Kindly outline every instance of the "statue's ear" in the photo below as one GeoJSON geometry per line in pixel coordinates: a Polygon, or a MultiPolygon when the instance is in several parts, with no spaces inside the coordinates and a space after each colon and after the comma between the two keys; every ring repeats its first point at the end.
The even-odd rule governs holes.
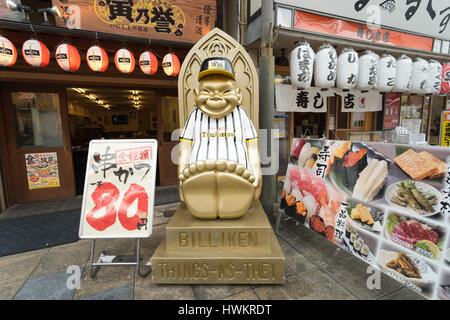
{"type": "Polygon", "coordinates": [[[241,104],[242,102],[242,95],[241,90],[238,86],[236,89],[236,95],[238,99],[238,104],[241,104]]]}

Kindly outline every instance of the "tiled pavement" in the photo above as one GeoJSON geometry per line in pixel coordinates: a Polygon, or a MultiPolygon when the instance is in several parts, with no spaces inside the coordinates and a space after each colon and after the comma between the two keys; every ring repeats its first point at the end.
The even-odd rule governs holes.
{"type": "MultiPolygon", "coordinates": [[[[122,300],[133,299],[172,299],[228,299],[232,300],[259,299],[294,299],[298,300],[305,299],[422,299],[422,297],[382,274],[381,289],[369,290],[366,285],[368,265],[335,246],[305,227],[298,226],[291,220],[283,220],[280,228],[278,238],[286,260],[285,266],[286,280],[284,285],[167,285],[153,284],[150,276],[141,279],[133,267],[102,267],[94,280],[89,276],[89,257],[91,241],[87,240],[80,240],[74,243],[8,256],[0,258],[0,299],[118,299],[122,300]],[[80,289],[70,289],[70,274],[66,273],[67,266],[79,266],[82,271],[80,289]]],[[[164,213],[177,207],[177,203],[155,207],[154,229],[152,237],[141,241],[141,250],[144,262],[148,261],[164,235],[165,226],[170,218],[165,217],[164,213]]],[[[135,241],[129,239],[97,240],[96,251],[96,258],[102,249],[115,254],[132,255],[135,249],[135,241]]]]}

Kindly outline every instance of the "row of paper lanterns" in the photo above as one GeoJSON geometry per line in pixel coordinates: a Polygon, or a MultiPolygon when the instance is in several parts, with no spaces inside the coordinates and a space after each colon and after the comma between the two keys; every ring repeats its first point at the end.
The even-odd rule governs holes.
{"type": "Polygon", "coordinates": [[[345,48],[338,56],[334,47],[329,44],[323,44],[315,54],[308,42],[301,41],[290,54],[290,69],[291,83],[295,88],[308,89],[311,85],[313,77],[315,86],[321,88],[339,88],[343,90],[357,89],[364,90],[377,90],[381,92],[407,92],[417,94],[445,95],[450,94],[450,63],[442,64],[435,60],[426,60],[419,58],[414,60],[403,54],[397,59],[388,54],[379,55],[369,50],[365,51],[361,56],[351,48],[345,48]]]}
{"type": "MultiPolygon", "coordinates": [[[[38,68],[44,68],[49,64],[50,58],[50,53],[48,48],[40,41],[36,39],[29,39],[23,43],[22,52],[25,61],[32,66],[38,68]]],[[[81,60],[80,55],[76,47],[68,43],[60,43],[55,50],[55,57],[58,64],[65,72],[75,72],[80,68],[81,60]]],[[[106,71],[109,65],[109,59],[105,50],[97,45],[93,45],[87,50],[86,59],[88,65],[92,71],[100,73],[106,71]]],[[[10,67],[14,65],[17,59],[17,51],[13,43],[5,37],[0,36],[0,67],[10,67]]],[[[121,72],[127,74],[133,72],[135,67],[135,59],[133,53],[125,47],[115,52],[114,61],[117,69],[121,72]]],[[[143,73],[147,75],[154,75],[158,68],[158,60],[154,53],[150,51],[144,51],[139,58],[139,66],[143,73]]],[[[169,53],[163,57],[162,65],[164,72],[169,76],[177,76],[180,70],[180,63],[178,58],[174,53],[169,53]]]]}

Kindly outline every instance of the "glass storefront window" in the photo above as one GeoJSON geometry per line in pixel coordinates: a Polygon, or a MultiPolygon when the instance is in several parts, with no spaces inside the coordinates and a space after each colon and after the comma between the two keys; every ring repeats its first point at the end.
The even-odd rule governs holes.
{"type": "Polygon", "coordinates": [[[164,142],[171,142],[172,133],[179,128],[179,122],[178,101],[178,97],[169,96],[161,97],[162,110],[163,136],[164,142]]]}
{"type": "Polygon", "coordinates": [[[23,148],[50,147],[62,147],[63,143],[61,121],[60,112],[59,95],[55,93],[25,92],[11,92],[12,103],[16,114],[16,123],[18,139],[18,147],[23,148]]]}

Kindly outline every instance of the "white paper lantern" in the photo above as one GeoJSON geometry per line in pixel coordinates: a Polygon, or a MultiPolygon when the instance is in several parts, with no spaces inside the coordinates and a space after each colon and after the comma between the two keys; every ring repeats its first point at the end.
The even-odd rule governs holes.
{"type": "Polygon", "coordinates": [[[418,58],[413,62],[412,69],[411,87],[410,91],[411,93],[420,94],[425,94],[427,86],[428,86],[427,82],[429,81],[429,73],[428,75],[429,65],[425,59],[418,58]]]}
{"type": "Polygon", "coordinates": [[[412,68],[412,59],[405,55],[401,55],[397,60],[396,69],[396,74],[395,83],[392,91],[399,92],[404,92],[409,91],[411,86],[412,68]]]}
{"type": "Polygon", "coordinates": [[[357,82],[359,69],[359,58],[357,53],[351,48],[344,48],[338,58],[337,69],[337,87],[344,90],[349,90],[355,88],[357,82]]]}
{"type": "Polygon", "coordinates": [[[147,75],[154,75],[156,72],[158,68],[158,62],[156,56],[150,51],[144,51],[140,56],[139,61],[139,65],[143,73],[147,75]]]}
{"type": "Polygon", "coordinates": [[[8,39],[2,36],[0,36],[0,67],[9,67],[15,64],[15,63],[17,59],[17,51],[13,43],[8,39]]]}
{"type": "Polygon", "coordinates": [[[373,52],[367,49],[359,59],[359,74],[356,87],[361,90],[370,90],[375,88],[377,83],[377,76],[378,70],[379,56],[373,52]]]}
{"type": "Polygon", "coordinates": [[[178,75],[180,71],[181,65],[179,60],[177,56],[173,53],[167,53],[163,58],[162,64],[163,70],[164,71],[166,75],[174,77],[178,75]]]}
{"type": "Polygon", "coordinates": [[[315,86],[321,88],[331,88],[335,87],[337,68],[337,54],[335,48],[329,44],[323,44],[319,49],[315,56],[314,71],[315,86]]]}
{"type": "Polygon", "coordinates": [[[396,71],[396,59],[392,56],[387,54],[383,54],[379,61],[378,71],[377,90],[381,92],[387,92],[391,91],[395,83],[396,71]]]}
{"type": "Polygon", "coordinates": [[[90,47],[87,51],[86,58],[88,65],[91,70],[95,72],[101,72],[99,73],[106,71],[109,65],[109,60],[108,56],[106,52],[102,47],[95,45],[90,47]]]}
{"type": "Polygon", "coordinates": [[[310,47],[309,43],[303,41],[298,43],[298,45],[290,54],[290,72],[291,82],[292,86],[299,88],[304,89],[310,88],[313,74],[313,68],[314,64],[315,54],[311,47],[310,47]]]}
{"type": "Polygon", "coordinates": [[[429,65],[428,76],[429,74],[428,80],[426,84],[426,93],[433,94],[431,95],[436,95],[440,93],[441,89],[442,66],[439,61],[433,60],[429,60],[428,65],[429,65]]]}
{"type": "Polygon", "coordinates": [[[128,49],[122,48],[117,51],[114,58],[116,67],[119,71],[126,74],[131,73],[134,71],[135,65],[135,59],[132,53],[128,49]]]}
{"type": "Polygon", "coordinates": [[[34,39],[29,39],[23,43],[22,49],[22,53],[26,62],[32,66],[38,68],[43,68],[47,66],[50,60],[50,53],[47,47],[41,41],[34,39]]]}

